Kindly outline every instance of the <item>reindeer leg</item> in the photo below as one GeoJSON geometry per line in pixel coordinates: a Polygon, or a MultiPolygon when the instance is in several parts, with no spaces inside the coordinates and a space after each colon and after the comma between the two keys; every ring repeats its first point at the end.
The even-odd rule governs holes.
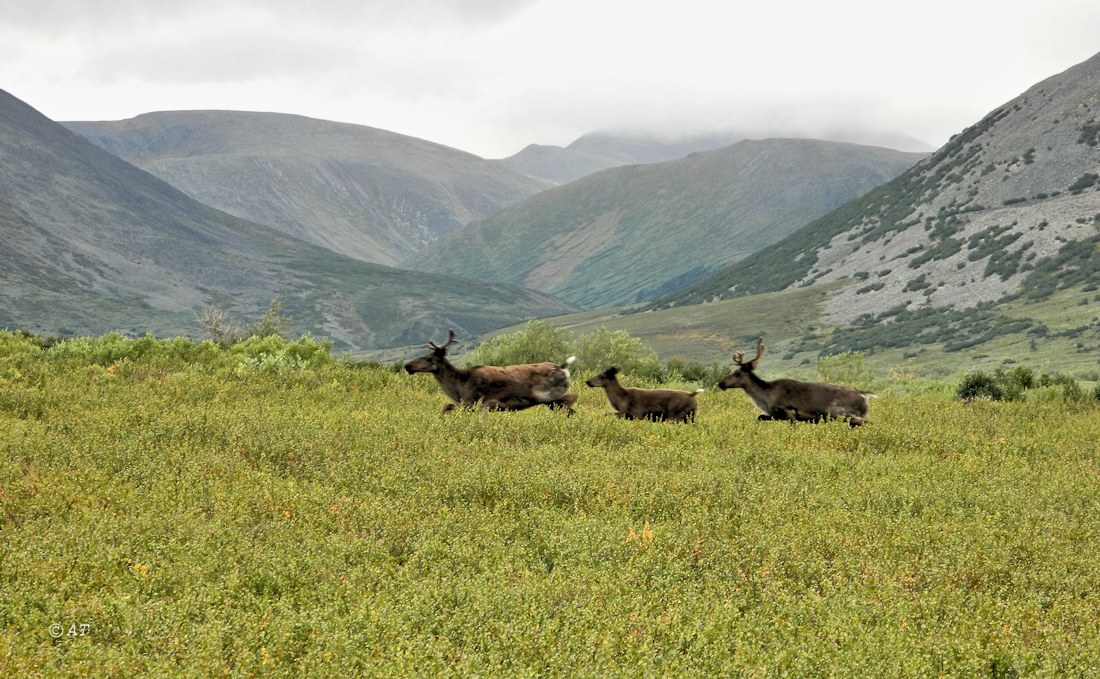
{"type": "Polygon", "coordinates": [[[561,398],[546,402],[545,405],[552,410],[565,409],[568,417],[576,413],[571,406],[579,398],[573,394],[566,394],[561,398]]]}
{"type": "Polygon", "coordinates": [[[575,394],[566,394],[560,401],[560,405],[567,411],[567,417],[576,413],[572,406],[579,397],[575,394]]]}
{"type": "Polygon", "coordinates": [[[797,410],[793,408],[787,407],[781,410],[784,416],[783,419],[787,420],[792,426],[800,420],[797,410]]]}
{"type": "Polygon", "coordinates": [[[495,399],[486,399],[481,403],[480,410],[487,412],[498,410],[507,410],[506,405],[499,400],[495,399]]]}

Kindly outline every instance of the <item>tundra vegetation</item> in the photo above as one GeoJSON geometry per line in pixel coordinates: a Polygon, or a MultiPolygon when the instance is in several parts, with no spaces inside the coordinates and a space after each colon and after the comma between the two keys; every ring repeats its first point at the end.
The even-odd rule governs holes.
{"type": "MultiPolygon", "coordinates": [[[[855,385],[878,392],[872,423],[854,430],[841,422],[784,426],[758,422],[750,399],[669,373],[650,382],[690,390],[705,386],[694,425],[616,419],[599,390],[580,388],[573,418],[540,407],[514,413],[459,410],[440,417],[441,389],[431,377],[333,356],[325,341],[258,336],[228,344],[115,336],[61,340],[1,332],[0,357],[0,674],[7,676],[641,676],[1024,676],[1094,676],[1100,673],[1100,449],[1100,409],[1090,397],[1067,399],[1061,385],[1033,384],[1017,400],[959,399],[954,384],[924,383],[904,371],[855,385]]],[[[597,372],[577,358],[577,384],[597,372]]],[[[862,371],[850,356],[828,369],[862,371]]]]}

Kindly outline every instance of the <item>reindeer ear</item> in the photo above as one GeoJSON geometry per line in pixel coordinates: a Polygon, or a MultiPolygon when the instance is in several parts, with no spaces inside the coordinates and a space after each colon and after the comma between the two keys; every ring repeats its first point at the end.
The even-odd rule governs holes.
{"type": "Polygon", "coordinates": [[[606,374],[611,377],[616,376],[620,371],[620,367],[613,365],[607,369],[606,374]]]}

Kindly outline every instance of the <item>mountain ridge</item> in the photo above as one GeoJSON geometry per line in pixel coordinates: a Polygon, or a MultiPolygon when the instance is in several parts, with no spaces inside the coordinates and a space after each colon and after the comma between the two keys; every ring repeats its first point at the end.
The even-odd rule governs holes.
{"type": "Polygon", "coordinates": [[[531,144],[512,156],[495,161],[518,172],[559,184],[565,184],[602,170],[626,165],[659,163],[682,158],[697,152],[716,150],[746,140],[761,140],[774,138],[813,139],[887,148],[904,152],[929,153],[936,150],[928,144],[904,134],[863,130],[838,130],[816,135],[789,130],[728,130],[715,132],[666,136],[653,133],[595,132],[583,135],[565,147],[549,145],[531,144]]]}
{"type": "Polygon", "coordinates": [[[197,202],[169,184],[103,150],[0,89],[0,238],[6,250],[0,265],[5,294],[0,299],[0,325],[45,333],[96,334],[116,329],[140,333],[201,335],[195,314],[205,305],[223,305],[236,315],[258,315],[276,297],[287,314],[297,319],[296,330],[330,337],[342,348],[362,348],[411,344],[454,328],[473,335],[535,315],[573,307],[549,296],[511,286],[405,271],[351,259],[197,202]]]}
{"type": "Polygon", "coordinates": [[[507,208],[436,243],[410,261],[417,268],[484,279],[504,281],[546,291],[585,306],[608,306],[657,297],[665,290],[683,286],[782,237],[791,230],[897,175],[924,155],[821,140],[787,139],[779,140],[745,140],[720,150],[695,153],[678,160],[613,168],[543,192],[507,208]]]}
{"type": "Polygon", "coordinates": [[[159,111],[120,121],[70,121],[63,124],[107,151],[155,175],[199,201],[239,217],[270,226],[301,239],[363,261],[394,266],[432,241],[547,187],[546,181],[527,177],[469,153],[432,142],[365,126],[321,120],[298,115],[236,111],[159,111]]]}

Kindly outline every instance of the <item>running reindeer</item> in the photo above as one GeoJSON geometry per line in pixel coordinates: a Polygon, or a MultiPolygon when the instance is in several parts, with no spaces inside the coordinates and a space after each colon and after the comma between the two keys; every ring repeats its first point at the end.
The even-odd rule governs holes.
{"type": "Polygon", "coordinates": [[[603,387],[610,405],[615,411],[618,417],[626,419],[644,419],[657,421],[694,422],[697,407],[696,396],[705,390],[701,389],[690,392],[677,390],[628,388],[622,386],[616,378],[620,368],[613,366],[585,382],[590,387],[603,387]]]}
{"type": "Polygon", "coordinates": [[[547,362],[506,366],[477,366],[465,369],[456,368],[446,359],[447,348],[455,342],[455,335],[453,329],[442,346],[428,341],[429,353],[406,363],[404,367],[409,374],[424,372],[433,374],[445,394],[455,402],[444,407],[444,414],[458,405],[471,407],[479,403],[482,410],[521,410],[539,405],[546,405],[552,409],[564,408],[570,416],[575,412],[571,406],[578,399],[576,395],[566,393],[570,384],[569,367],[576,358],[571,356],[561,364],[547,362]]]}
{"type": "Polygon", "coordinates": [[[739,369],[719,381],[718,387],[723,390],[737,388],[743,389],[760,411],[759,420],[778,420],[819,422],[825,419],[837,418],[847,420],[852,428],[866,423],[870,398],[877,397],[871,392],[825,383],[804,382],[791,379],[779,379],[772,382],[765,381],[755,373],[756,364],[763,355],[764,348],[762,339],[757,339],[757,355],[747,362],[743,360],[743,353],[738,352],[733,355],[733,362],[739,369]]]}

